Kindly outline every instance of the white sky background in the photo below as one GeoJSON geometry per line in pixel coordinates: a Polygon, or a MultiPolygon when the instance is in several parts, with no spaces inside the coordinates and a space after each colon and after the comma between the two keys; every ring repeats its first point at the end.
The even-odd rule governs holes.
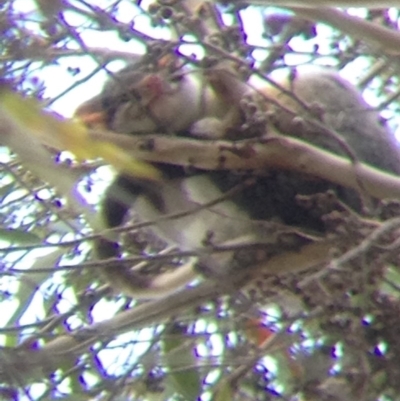
{"type": "MultiPolygon", "coordinates": [[[[47,89],[44,95],[52,99],[62,93],[78,79],[82,78],[91,73],[93,69],[97,67],[97,63],[89,57],[75,56],[61,58],[57,65],[47,67],[36,74],[45,80],[47,89]],[[75,77],[66,71],[68,67],[73,68],[79,67],[80,73],[75,77]]],[[[78,105],[100,92],[106,77],[106,72],[101,72],[87,82],[72,90],[51,105],[51,109],[66,117],[71,117],[78,105]]],[[[140,54],[144,53],[145,47],[140,43],[134,40],[127,42],[122,41],[115,33],[84,30],[81,35],[82,39],[88,47],[103,47],[109,49],[118,50],[140,54]]],[[[168,29],[155,29],[151,27],[148,18],[144,15],[140,15],[140,10],[128,2],[121,3],[119,17],[122,22],[128,23],[135,19],[135,28],[160,39],[169,39],[168,29]]],[[[257,8],[249,8],[242,11],[244,22],[248,21],[248,37],[249,43],[258,44],[263,43],[262,33],[263,27],[262,15],[257,8]]],[[[341,74],[355,84],[360,77],[356,75],[362,72],[367,66],[367,61],[358,60],[357,64],[348,65],[341,74]]],[[[106,319],[114,315],[115,306],[105,302],[93,311],[94,316],[97,321],[106,319]]],[[[303,51],[311,51],[315,43],[312,39],[306,43],[298,38],[291,42],[292,46],[303,51]]],[[[35,9],[35,5],[29,0],[20,0],[16,3],[23,13],[29,12],[35,9]]],[[[84,18],[71,13],[66,15],[67,21],[72,25],[86,24],[84,18]]],[[[287,58],[288,63],[299,64],[307,61],[308,55],[301,59],[297,56],[291,56],[295,59],[287,58]]],[[[108,63],[107,68],[115,71],[124,66],[122,62],[108,63]]],[[[5,308],[3,303],[2,310],[2,318],[7,321],[6,311],[13,313],[14,308],[5,308]]],[[[319,34],[329,35],[330,27],[319,26],[319,34]]],[[[27,321],[20,323],[26,323],[30,321],[36,321],[38,315],[33,316],[27,316],[27,321]]],[[[335,62],[328,57],[322,61],[327,65],[331,65],[335,62]]],[[[71,299],[71,303],[66,300],[65,306],[67,310],[76,301],[71,299]]],[[[319,36],[318,40],[320,51],[324,52],[323,44],[319,36]]],[[[110,2],[104,0],[96,2],[99,7],[110,2]]],[[[376,103],[376,98],[369,96],[368,101],[372,104],[376,103]]],[[[154,333],[150,331],[142,335],[151,337],[154,333]]],[[[362,11],[358,10],[353,12],[362,15],[362,11]]],[[[147,339],[143,337],[138,340],[142,341],[147,339]]],[[[188,47],[188,52],[194,51],[188,47]]],[[[327,55],[330,49],[325,49],[327,55]]]]}
{"type": "MultiPolygon", "coordinates": [[[[97,66],[96,62],[92,60],[90,56],[62,57],[58,64],[44,68],[36,74],[45,80],[46,84],[45,96],[51,99],[58,96],[73,84],[77,79],[81,79],[92,72],[97,66]],[[73,76],[67,71],[68,67],[73,68],[79,68],[80,72],[77,76],[73,76]]],[[[100,92],[106,77],[106,73],[102,71],[88,81],[67,93],[51,105],[51,109],[66,117],[72,116],[78,105],[100,92]]],[[[140,54],[144,53],[145,48],[140,42],[133,40],[126,42],[120,39],[116,33],[95,31],[82,28],[81,38],[88,47],[103,47],[107,49],[118,50],[140,54]]],[[[169,39],[169,33],[167,28],[152,28],[146,15],[141,14],[140,10],[130,2],[120,2],[119,11],[119,21],[126,23],[135,22],[135,28],[159,39],[169,39]]],[[[263,17],[259,8],[249,7],[241,12],[247,29],[249,43],[260,45],[269,43],[262,37],[263,29],[263,17]]],[[[325,26],[319,26],[318,39],[305,41],[301,39],[292,39],[291,46],[304,52],[312,51],[314,44],[318,41],[320,54],[325,52],[328,56],[331,49],[325,48],[320,36],[330,35],[331,29],[325,26]]],[[[359,59],[356,63],[348,66],[341,72],[345,77],[355,84],[360,77],[356,76],[367,67],[366,60],[359,59]]],[[[65,17],[68,23],[74,26],[85,26],[86,22],[85,18],[74,13],[66,13],[65,17]]],[[[36,6],[31,0],[18,0],[16,5],[22,13],[29,13],[34,11],[36,6]]],[[[289,55],[286,59],[287,64],[307,63],[310,56],[289,55]]],[[[106,68],[116,71],[124,65],[120,60],[108,64],[106,68]]],[[[328,57],[318,59],[327,66],[334,64],[334,60],[328,57]]],[[[363,16],[365,11],[352,9],[352,14],[363,16]]],[[[100,7],[107,5],[110,1],[105,0],[95,3],[100,7]]],[[[372,104],[376,102],[376,98],[369,96],[368,100],[372,104]]],[[[258,57],[263,58],[266,52],[259,51],[258,57]]],[[[194,48],[187,46],[187,52],[192,53],[194,48]]],[[[103,312],[101,319],[106,318],[103,312]]],[[[32,25],[36,30],[37,24],[32,25]]]]}
{"type": "MultiPolygon", "coordinates": [[[[63,93],[77,80],[89,75],[98,65],[90,56],[72,56],[60,58],[56,65],[52,65],[35,72],[37,76],[44,80],[46,85],[45,98],[53,99],[63,93]],[[68,67],[73,69],[79,67],[80,73],[74,76],[68,72],[68,67]]],[[[108,75],[103,71],[101,71],[86,82],[73,89],[51,104],[50,108],[65,117],[71,117],[79,105],[101,91],[103,85],[108,75]]],[[[143,54],[145,50],[144,45],[134,39],[127,42],[122,41],[115,32],[104,32],[82,29],[81,38],[88,47],[103,47],[107,49],[118,50],[135,54],[143,54]]],[[[127,1],[120,5],[120,20],[125,23],[129,23],[134,19],[136,28],[156,38],[166,40],[170,38],[168,28],[161,28],[155,29],[151,27],[148,17],[140,12],[138,8],[127,1]]],[[[262,38],[263,26],[262,15],[258,9],[250,7],[242,12],[244,20],[248,21],[247,25],[253,28],[247,32],[249,43],[258,44],[262,43],[269,44],[262,38]]],[[[37,293],[29,309],[35,311],[35,316],[27,312],[20,324],[28,324],[40,319],[42,308],[41,296],[46,294],[37,293]]],[[[30,252],[18,262],[14,263],[16,268],[25,268],[34,267],[35,259],[47,254],[49,250],[39,250],[34,253],[30,252]]],[[[96,321],[104,320],[115,314],[114,307],[102,303],[92,311],[96,321]]],[[[22,13],[33,13],[33,19],[39,17],[34,12],[36,5],[30,0],[18,0],[16,5],[22,13]]],[[[86,20],[77,14],[67,13],[65,17],[68,23],[74,26],[85,26],[86,20]]],[[[6,309],[3,304],[4,312],[2,316],[5,322],[12,316],[16,308],[15,301],[11,301],[6,309]]],[[[118,60],[107,64],[107,69],[116,71],[125,65],[122,61],[118,60]]],[[[0,290],[3,286],[9,290],[18,286],[18,280],[0,282],[0,290]]],[[[95,187],[92,195],[93,199],[97,202],[103,187],[95,187]]],[[[64,303],[66,312],[76,300],[70,299],[64,303]]],[[[195,46],[186,45],[186,50],[189,54],[196,50],[195,46]]],[[[103,170],[106,182],[111,179],[110,171],[103,170]]],[[[106,1],[98,2],[99,7],[110,2],[106,1]]],[[[29,28],[33,30],[38,28],[36,23],[29,28]]],[[[259,54],[260,59],[265,54],[259,54]]],[[[22,254],[14,256],[21,258],[22,254]]]]}
{"type": "MultiPolygon", "coordinates": [[[[89,57],[73,56],[61,58],[56,65],[46,67],[34,74],[43,78],[46,84],[45,97],[50,99],[59,96],[77,80],[91,73],[98,64],[89,57]],[[79,67],[80,72],[77,76],[73,76],[67,71],[68,67],[73,68],[79,67]]],[[[85,83],[72,90],[51,105],[51,109],[66,117],[71,117],[77,107],[83,102],[100,92],[106,77],[106,73],[102,71],[85,83]]],[[[89,47],[103,47],[107,49],[118,50],[140,54],[144,53],[145,47],[134,39],[124,43],[114,32],[102,32],[83,30],[81,36],[85,44],[89,47]]],[[[120,21],[128,23],[135,19],[135,28],[161,39],[169,39],[168,29],[157,29],[151,28],[148,18],[144,15],[140,15],[140,11],[127,2],[120,6],[120,21]]],[[[133,345],[130,352],[137,357],[145,351],[148,345],[148,341],[154,337],[153,329],[149,329],[134,333],[127,333],[117,338],[113,345],[124,344],[130,340],[133,345]]],[[[36,292],[27,311],[21,320],[19,324],[27,324],[35,322],[44,317],[42,296],[46,296],[46,288],[53,284],[47,283],[41,287],[41,291],[36,292]]],[[[252,30],[248,32],[250,43],[260,43],[262,31],[262,17],[258,10],[249,8],[243,12],[244,18],[251,22],[252,30]]],[[[99,302],[91,312],[95,322],[105,320],[115,315],[119,303],[105,301],[99,302]]],[[[7,322],[14,313],[18,305],[15,300],[2,303],[2,321],[7,322]]],[[[102,353],[101,357],[112,373],[118,348],[113,351],[106,351],[102,353]]],[[[22,13],[28,13],[35,10],[35,6],[31,0],[20,0],[16,3],[22,13]]],[[[77,302],[72,293],[68,297],[68,290],[63,295],[63,302],[58,303],[60,307],[64,306],[66,312],[77,302]]],[[[219,333],[215,333],[212,343],[214,355],[220,355],[223,345],[219,333]]],[[[76,15],[66,14],[67,22],[74,26],[84,25],[86,20],[76,15]]],[[[30,265],[34,265],[35,258],[31,252],[28,257],[15,264],[16,268],[26,268],[30,265]]],[[[44,389],[43,385],[35,384],[31,389],[33,397],[40,395],[44,389]]],[[[116,71],[124,65],[120,60],[107,65],[107,69],[116,71]]],[[[13,286],[7,279],[6,288],[12,291],[12,287],[18,288],[18,280],[14,281],[13,286]]],[[[54,283],[62,284],[62,274],[57,276],[54,283]]],[[[40,255],[48,251],[35,253],[42,265],[44,260],[40,260],[40,255]]],[[[203,332],[204,329],[199,321],[196,328],[203,332]]],[[[218,328],[208,327],[206,332],[210,333],[218,328]]],[[[265,361],[273,371],[275,366],[267,361],[265,361]]],[[[207,377],[208,383],[218,378],[207,377]]],[[[188,46],[187,51],[192,53],[193,49],[188,46]]],[[[96,3],[100,6],[108,1],[96,3]]],[[[74,325],[73,320],[70,319],[70,324],[74,325]]],[[[90,377],[85,378],[90,382],[90,377]]],[[[76,325],[81,324],[77,320],[76,325]]],[[[68,394],[68,388],[64,389],[68,394]]],[[[115,369],[119,369],[115,364],[115,369]]]]}

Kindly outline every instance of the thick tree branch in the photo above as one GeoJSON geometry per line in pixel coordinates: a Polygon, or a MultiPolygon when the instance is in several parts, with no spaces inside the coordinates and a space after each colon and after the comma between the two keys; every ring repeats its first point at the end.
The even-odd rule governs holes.
{"type": "Polygon", "coordinates": [[[362,190],[371,195],[378,198],[395,198],[400,199],[400,178],[362,163],[354,164],[348,160],[325,151],[300,140],[291,137],[275,135],[259,141],[251,140],[238,142],[197,140],[160,135],[154,135],[143,137],[123,135],[110,132],[92,132],[92,139],[107,140],[128,151],[132,156],[145,161],[160,162],[194,167],[209,170],[234,170],[239,169],[252,170],[279,169],[295,171],[324,179],[357,190],[362,184],[362,190]]]}
{"type": "MultiPolygon", "coordinates": [[[[395,7],[399,5],[399,1],[395,0],[326,0],[247,0],[246,3],[254,5],[269,6],[273,5],[276,6],[298,6],[310,8],[316,8],[329,6],[332,7],[364,7],[374,9],[379,9],[389,7],[395,7]]],[[[237,1],[233,0],[229,2],[235,4],[237,1]]]]}
{"type": "MultiPolygon", "coordinates": [[[[326,23],[351,36],[361,40],[378,49],[380,53],[386,53],[392,55],[398,55],[400,52],[400,33],[380,25],[348,14],[342,11],[336,9],[323,7],[298,7],[293,4],[290,8],[298,15],[308,20],[320,21],[326,23]]],[[[398,6],[400,4],[396,2],[398,6]]]]}

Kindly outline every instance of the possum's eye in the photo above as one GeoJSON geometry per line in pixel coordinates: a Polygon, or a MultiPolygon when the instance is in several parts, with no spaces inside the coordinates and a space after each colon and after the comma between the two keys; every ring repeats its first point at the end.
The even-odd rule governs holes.
{"type": "Polygon", "coordinates": [[[120,103],[125,103],[129,102],[140,101],[141,99],[141,95],[135,91],[134,90],[130,90],[132,91],[122,93],[119,100],[120,103]]]}
{"type": "Polygon", "coordinates": [[[126,87],[124,91],[120,94],[120,100],[119,98],[120,103],[131,102],[140,102],[145,96],[146,98],[146,89],[142,87],[140,86],[142,85],[131,85],[130,87],[126,87]]]}

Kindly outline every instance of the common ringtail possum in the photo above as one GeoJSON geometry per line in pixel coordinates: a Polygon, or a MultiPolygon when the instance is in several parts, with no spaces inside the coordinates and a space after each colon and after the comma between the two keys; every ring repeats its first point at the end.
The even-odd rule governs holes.
{"type": "MultiPolygon", "coordinates": [[[[400,173],[400,164],[395,141],[387,130],[380,124],[378,114],[367,105],[358,91],[335,72],[321,69],[297,72],[277,85],[253,86],[241,80],[231,69],[224,66],[209,69],[206,74],[196,70],[182,70],[172,73],[164,69],[153,72],[142,71],[135,65],[130,65],[109,78],[100,94],[79,107],[75,114],[90,125],[100,126],[118,133],[133,135],[160,133],[193,137],[203,139],[237,139],[261,136],[268,132],[268,124],[272,124],[282,134],[297,137],[334,153],[346,156],[346,152],[340,144],[317,124],[307,123],[309,115],[341,136],[359,160],[389,172],[400,173]],[[246,119],[247,99],[254,97],[262,103],[256,113],[265,115],[264,124],[253,126],[246,119]],[[302,109],[301,104],[306,105],[308,112],[302,109]],[[294,93],[295,99],[289,93],[294,93]]],[[[333,188],[339,198],[358,212],[361,207],[360,199],[355,191],[312,177],[305,177],[300,173],[275,170],[258,173],[252,185],[229,199],[185,217],[159,222],[154,228],[159,236],[183,250],[197,250],[200,263],[216,271],[232,262],[232,253],[214,254],[203,251],[210,243],[218,245],[246,241],[267,241],[268,232],[259,221],[281,223],[287,226],[299,227],[323,235],[325,228],[320,216],[298,204],[295,196],[315,194],[333,188]]],[[[192,209],[216,199],[252,174],[227,171],[209,172],[157,163],[164,176],[163,181],[155,186],[121,173],[106,191],[102,205],[106,227],[120,227],[132,207],[142,220],[154,220],[161,215],[192,209]]],[[[125,270],[115,266],[106,268],[106,277],[110,284],[134,296],[146,286],[151,287],[151,282],[143,283],[125,270]]],[[[104,237],[96,243],[96,253],[99,258],[104,259],[118,256],[118,246],[104,237]]]]}

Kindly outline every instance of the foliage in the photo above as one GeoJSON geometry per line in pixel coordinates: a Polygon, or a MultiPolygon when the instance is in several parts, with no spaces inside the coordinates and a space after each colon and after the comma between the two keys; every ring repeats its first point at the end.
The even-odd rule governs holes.
{"type": "MultiPolygon", "coordinates": [[[[0,4],[1,50],[0,70],[6,85],[19,95],[11,121],[0,98],[0,133],[4,147],[0,148],[1,300],[0,398],[7,400],[49,400],[54,398],[77,400],[236,400],[398,400],[400,391],[399,293],[400,283],[398,253],[399,207],[396,201],[382,203],[381,214],[372,220],[346,212],[334,221],[336,241],[329,262],[307,271],[272,276],[265,270],[253,281],[245,275],[224,285],[211,278],[180,293],[146,302],[113,293],[97,274],[104,261],[93,260],[90,247],[100,232],[91,218],[109,175],[100,161],[78,162],[70,153],[60,152],[59,138],[73,125],[50,126],[44,138],[32,140],[32,125],[24,120],[30,109],[23,97],[35,98],[45,110],[65,111],[67,117],[86,95],[81,89],[99,91],[89,83],[124,64],[137,59],[144,48],[150,59],[169,49],[200,69],[205,59],[230,59],[240,64],[245,75],[250,71],[265,76],[288,65],[316,64],[333,66],[355,80],[376,105],[393,129],[399,122],[399,71],[395,49],[400,47],[396,31],[400,13],[395,9],[360,10],[362,24],[354,16],[350,27],[334,18],[346,11],[313,9],[307,21],[307,12],[295,8],[251,7],[232,1],[218,6],[200,1],[160,1],[147,5],[128,0],[99,2],[81,0],[24,2],[9,0],[0,4]],[[104,33],[112,35],[116,50],[100,47],[104,33]],[[261,33],[253,43],[254,29],[261,33]],[[95,47],[91,37],[97,32],[95,47]],[[144,24],[155,29],[144,31],[144,24]]],[[[166,265],[180,265],[187,255],[179,251],[169,255],[152,233],[133,221],[122,228],[125,261],[138,265],[146,275],[164,271],[166,265]]],[[[102,148],[95,156],[112,153],[111,162],[131,154],[102,148]]],[[[94,144],[75,137],[71,150],[94,144]]],[[[82,157],[94,157],[85,151],[82,157]]]]}

